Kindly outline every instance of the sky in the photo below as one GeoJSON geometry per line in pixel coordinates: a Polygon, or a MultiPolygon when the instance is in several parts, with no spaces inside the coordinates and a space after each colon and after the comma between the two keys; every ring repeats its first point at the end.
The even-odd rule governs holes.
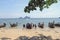
{"type": "Polygon", "coordinates": [[[24,9],[26,5],[27,7],[29,0],[0,0],[0,18],[16,18],[28,16],[32,18],[56,18],[60,17],[60,1],[58,1],[58,3],[53,4],[47,9],[48,8],[43,9],[42,13],[39,9],[38,7],[36,11],[31,11],[30,13],[26,13],[25,14],[24,9]]]}

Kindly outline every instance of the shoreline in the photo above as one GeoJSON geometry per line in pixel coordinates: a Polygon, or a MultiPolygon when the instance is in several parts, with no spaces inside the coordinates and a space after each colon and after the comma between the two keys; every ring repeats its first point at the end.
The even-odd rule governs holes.
{"type": "Polygon", "coordinates": [[[33,29],[35,28],[31,29],[27,29],[15,28],[6,28],[8,29],[4,28],[1,28],[0,31],[0,38],[4,37],[11,38],[13,40],[19,37],[20,36],[28,36],[26,37],[38,36],[41,34],[45,35],[46,36],[50,36],[54,39],[60,38],[60,31],[59,33],[60,29],[58,28],[46,28],[40,29],[42,28],[33,29]]]}

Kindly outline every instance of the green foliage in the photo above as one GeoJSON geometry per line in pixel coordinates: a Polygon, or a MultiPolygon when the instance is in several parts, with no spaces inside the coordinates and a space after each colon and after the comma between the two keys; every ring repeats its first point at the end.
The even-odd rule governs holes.
{"type": "Polygon", "coordinates": [[[50,8],[48,7],[54,3],[57,3],[57,0],[30,0],[28,4],[29,5],[24,8],[24,12],[26,12],[31,13],[29,12],[37,9],[36,7],[39,7],[41,12],[44,8],[50,8]]]}

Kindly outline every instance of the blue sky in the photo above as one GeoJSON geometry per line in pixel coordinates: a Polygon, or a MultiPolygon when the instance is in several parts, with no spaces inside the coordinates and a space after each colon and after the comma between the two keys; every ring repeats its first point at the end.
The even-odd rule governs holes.
{"type": "Polygon", "coordinates": [[[31,11],[31,13],[25,13],[24,11],[24,7],[27,6],[27,5],[29,1],[30,0],[0,0],[0,18],[16,18],[28,16],[32,18],[55,18],[60,17],[60,0],[59,2],[52,5],[47,9],[46,8],[42,11],[43,12],[39,11],[39,9],[38,7],[36,11],[31,11]]]}

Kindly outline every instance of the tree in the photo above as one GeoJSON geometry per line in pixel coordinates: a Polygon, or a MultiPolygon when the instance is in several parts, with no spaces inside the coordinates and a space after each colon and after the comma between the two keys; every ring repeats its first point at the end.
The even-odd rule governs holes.
{"type": "Polygon", "coordinates": [[[44,8],[50,8],[48,7],[54,3],[57,3],[57,0],[30,0],[28,4],[29,5],[24,8],[24,12],[26,12],[30,13],[30,11],[37,10],[37,7],[39,7],[41,12],[44,8]]]}

